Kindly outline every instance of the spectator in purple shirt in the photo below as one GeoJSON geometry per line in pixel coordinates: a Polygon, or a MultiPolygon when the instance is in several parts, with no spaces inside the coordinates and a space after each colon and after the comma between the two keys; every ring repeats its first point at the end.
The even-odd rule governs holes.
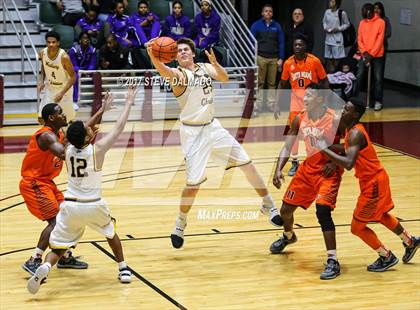
{"type": "Polygon", "coordinates": [[[138,1],[138,12],[133,14],[131,17],[131,21],[136,31],[137,36],[140,40],[142,46],[151,39],[159,36],[160,30],[160,24],[158,16],[153,13],[149,11],[149,6],[147,1],[138,1]]]}
{"type": "Polygon", "coordinates": [[[69,56],[74,68],[76,75],[76,81],[74,85],[73,98],[73,104],[76,111],[79,107],[77,103],[78,101],[78,74],[79,70],[95,70],[97,66],[97,60],[96,49],[90,43],[89,35],[87,31],[82,31],[79,36],[79,43],[74,45],[69,51],[69,56]]]}
{"type": "Polygon", "coordinates": [[[91,43],[93,46],[97,47],[101,45],[103,36],[103,29],[104,25],[102,21],[97,18],[97,13],[93,6],[86,8],[86,16],[80,19],[77,23],[75,27],[76,34],[77,38],[84,30],[88,33],[91,43]]]}
{"type": "Polygon", "coordinates": [[[211,0],[203,0],[200,5],[201,7],[201,13],[197,14],[195,18],[195,27],[197,35],[195,42],[197,48],[204,49],[211,45],[215,45],[219,40],[219,35],[221,24],[221,19],[219,15],[212,9],[211,4],[211,0]]]}
{"type": "Polygon", "coordinates": [[[162,33],[166,36],[170,37],[176,41],[182,38],[191,38],[192,34],[192,26],[190,20],[187,16],[183,15],[183,5],[181,1],[174,1],[172,5],[173,12],[172,15],[167,16],[164,23],[162,33]]]}
{"type": "MultiPolygon", "coordinates": [[[[109,30],[116,38],[120,45],[130,47],[139,45],[139,39],[135,36],[135,32],[130,17],[124,14],[124,10],[125,10],[124,6],[122,2],[116,2],[115,13],[116,14],[109,16],[106,26],[109,25],[109,30]]],[[[105,35],[108,36],[108,32],[109,31],[105,30],[105,35]]]]}

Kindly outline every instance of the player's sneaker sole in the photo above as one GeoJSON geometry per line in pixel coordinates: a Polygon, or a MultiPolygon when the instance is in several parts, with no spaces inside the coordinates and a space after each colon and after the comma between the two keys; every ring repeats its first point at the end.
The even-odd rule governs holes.
{"type": "Polygon", "coordinates": [[[46,265],[41,265],[36,271],[34,275],[30,278],[27,284],[27,289],[31,294],[35,294],[38,292],[41,285],[46,279],[50,270],[50,268],[46,265]]]}
{"type": "Polygon", "coordinates": [[[173,234],[171,234],[171,238],[172,246],[177,249],[182,247],[184,242],[184,239],[177,235],[173,234]]]}

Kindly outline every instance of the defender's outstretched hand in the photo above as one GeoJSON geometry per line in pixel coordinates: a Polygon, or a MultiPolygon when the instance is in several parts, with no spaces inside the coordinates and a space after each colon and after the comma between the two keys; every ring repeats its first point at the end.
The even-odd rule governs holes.
{"type": "Polygon", "coordinates": [[[113,104],[113,98],[114,100],[113,94],[108,91],[107,91],[103,99],[103,102],[102,106],[103,112],[109,111],[110,110],[115,109],[115,106],[113,104]]]}
{"type": "Polygon", "coordinates": [[[130,104],[130,105],[134,104],[135,99],[138,91],[138,87],[136,85],[132,84],[131,83],[128,87],[127,95],[126,100],[126,104],[130,104]]]}
{"type": "Polygon", "coordinates": [[[206,56],[208,57],[209,61],[212,65],[218,64],[216,57],[212,48],[210,50],[210,54],[206,49],[205,52],[206,56]]]}

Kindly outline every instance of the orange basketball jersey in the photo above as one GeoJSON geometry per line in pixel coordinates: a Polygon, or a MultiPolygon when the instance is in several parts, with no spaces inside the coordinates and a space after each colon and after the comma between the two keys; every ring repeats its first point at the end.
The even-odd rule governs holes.
{"type": "Polygon", "coordinates": [[[304,108],[303,99],[305,90],[308,85],[312,83],[317,83],[321,80],[327,77],[326,73],[319,59],[314,55],[307,53],[305,58],[303,60],[299,60],[292,56],[285,61],[281,77],[282,80],[289,80],[292,88],[290,111],[302,111],[304,108]]]}
{"type": "Polygon", "coordinates": [[[299,123],[299,135],[304,139],[307,156],[303,164],[305,165],[309,172],[316,173],[320,171],[329,160],[328,156],[322,153],[317,147],[317,140],[322,139],[326,140],[329,144],[333,143],[336,136],[336,129],[334,125],[334,120],[335,114],[334,110],[327,108],[325,114],[320,119],[312,120],[309,116],[307,111],[303,110],[299,115],[300,118],[299,123]]]}
{"type": "MultiPolygon", "coordinates": [[[[38,136],[45,132],[49,132],[54,133],[52,129],[46,126],[44,126],[36,132],[31,138],[28,146],[26,154],[23,160],[21,171],[21,177],[27,177],[47,180],[51,180],[60,174],[64,161],[54,155],[48,150],[44,151],[39,148],[37,141],[38,136]]],[[[59,135],[59,142],[62,143],[64,139],[64,135],[60,130],[59,135]]]]}
{"type": "Polygon", "coordinates": [[[375,176],[379,175],[380,172],[384,171],[384,168],[380,162],[378,158],[375,150],[367,132],[366,131],[363,125],[359,123],[352,128],[346,132],[345,139],[345,149],[349,148],[348,141],[351,131],[356,128],[362,132],[366,139],[367,145],[364,149],[360,151],[357,159],[354,166],[355,172],[355,177],[364,180],[368,180],[375,176]]]}

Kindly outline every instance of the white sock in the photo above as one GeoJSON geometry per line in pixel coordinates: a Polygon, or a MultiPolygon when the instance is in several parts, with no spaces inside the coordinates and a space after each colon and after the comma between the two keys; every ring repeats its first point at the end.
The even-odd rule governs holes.
{"type": "Polygon", "coordinates": [[[184,213],[181,211],[180,210],[178,217],[184,221],[186,221],[188,213],[184,213]]]}
{"type": "Polygon", "coordinates": [[[327,250],[327,255],[328,259],[335,259],[333,260],[337,261],[337,254],[336,250],[327,250]]]}
{"type": "Polygon", "coordinates": [[[121,261],[123,262],[118,262],[119,270],[121,270],[127,268],[127,265],[125,261],[121,261]]]}
{"type": "Polygon", "coordinates": [[[384,257],[388,257],[390,252],[383,244],[382,246],[375,250],[380,256],[384,257]]]}
{"type": "Polygon", "coordinates": [[[283,234],[287,237],[286,238],[290,240],[293,236],[293,231],[287,231],[286,233],[286,230],[283,234]]]}
{"type": "Polygon", "coordinates": [[[32,256],[32,258],[41,258],[44,252],[45,251],[41,249],[37,247],[36,247],[32,256]]]}
{"type": "Polygon", "coordinates": [[[50,263],[48,262],[44,262],[46,263],[42,264],[47,266],[50,271],[52,267],[50,263]]]}
{"type": "Polygon", "coordinates": [[[267,194],[267,195],[263,197],[263,205],[266,206],[274,206],[274,202],[270,194],[267,194]]]}
{"type": "Polygon", "coordinates": [[[412,243],[411,235],[404,229],[404,231],[400,234],[398,235],[405,245],[410,246],[412,243]]]}

